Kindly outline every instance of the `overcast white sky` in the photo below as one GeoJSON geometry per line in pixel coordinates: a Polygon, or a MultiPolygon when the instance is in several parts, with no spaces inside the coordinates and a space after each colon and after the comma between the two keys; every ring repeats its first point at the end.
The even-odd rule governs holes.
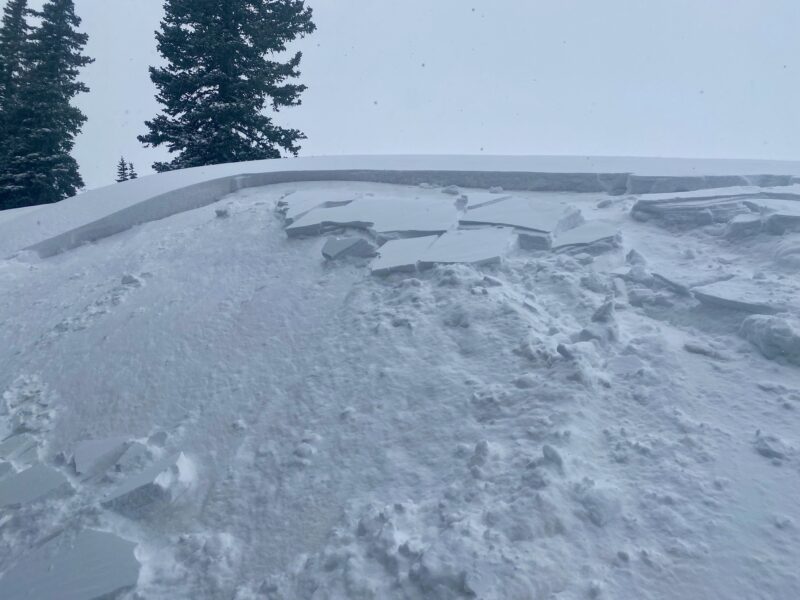
{"type": "MultiPolygon", "coordinates": [[[[300,44],[304,57],[302,81],[309,86],[302,107],[282,112],[279,121],[304,130],[309,138],[303,145],[302,155],[400,153],[623,155],[800,159],[800,0],[310,0],[319,30],[300,44]]],[[[88,188],[111,183],[119,154],[126,154],[143,174],[162,153],[140,147],[135,135],[144,132],[143,121],[158,112],[146,67],[158,60],[153,35],[161,17],[163,0],[75,0],[90,40],[87,52],[98,60],[83,74],[92,91],[78,101],[90,118],[75,148],[88,188]]]]}

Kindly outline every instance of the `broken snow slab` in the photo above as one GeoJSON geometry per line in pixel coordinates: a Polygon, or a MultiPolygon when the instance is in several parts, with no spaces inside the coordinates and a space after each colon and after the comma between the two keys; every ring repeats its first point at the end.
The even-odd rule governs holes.
{"type": "Polygon", "coordinates": [[[34,437],[26,433],[11,436],[0,444],[0,459],[12,462],[20,466],[29,466],[35,463],[38,459],[38,442],[34,437]]]}
{"type": "Polygon", "coordinates": [[[136,586],[141,566],[134,553],[136,545],[111,533],[93,530],[85,530],[73,537],[63,533],[22,558],[0,578],[0,597],[4,600],[95,600],[115,598],[136,586]]]}
{"type": "Polygon", "coordinates": [[[583,222],[580,210],[562,202],[513,197],[470,210],[460,218],[460,224],[465,225],[491,225],[506,226],[533,231],[548,233],[567,230],[575,227],[583,222]]]}
{"type": "Polygon", "coordinates": [[[475,265],[482,265],[496,263],[506,254],[515,240],[514,230],[510,228],[486,228],[449,231],[441,236],[429,247],[420,260],[420,266],[430,266],[434,264],[453,264],[457,263],[475,265]]]}
{"type": "Polygon", "coordinates": [[[571,229],[557,233],[554,238],[552,245],[554,250],[582,247],[598,244],[606,244],[610,246],[617,246],[621,241],[621,235],[619,224],[608,221],[600,220],[594,220],[585,222],[571,229]]]}
{"type": "Polygon", "coordinates": [[[439,236],[425,236],[421,237],[393,240],[389,241],[379,248],[377,258],[370,264],[371,274],[383,275],[395,272],[412,272],[416,270],[417,264],[425,255],[427,251],[439,236]]]}
{"type": "Polygon", "coordinates": [[[442,233],[454,227],[457,222],[457,210],[454,203],[444,196],[413,198],[380,196],[360,198],[345,206],[333,208],[320,208],[311,211],[286,228],[288,237],[297,237],[322,234],[328,231],[344,228],[352,228],[368,230],[378,233],[395,233],[407,236],[416,236],[434,233],[442,233]]]}
{"type": "Polygon", "coordinates": [[[364,258],[373,256],[377,253],[375,247],[368,241],[359,237],[329,237],[321,250],[323,255],[327,260],[334,260],[347,257],[357,257],[364,258]]]}
{"type": "Polygon", "coordinates": [[[278,202],[278,210],[283,214],[287,225],[292,223],[313,209],[320,207],[331,208],[348,204],[360,196],[359,193],[346,190],[301,190],[290,193],[278,202]]]}
{"type": "Polygon", "coordinates": [[[766,284],[763,282],[735,277],[725,281],[721,281],[693,288],[694,296],[702,303],[710,306],[726,308],[754,314],[772,314],[798,310],[798,291],[775,283],[766,284]]]}
{"type": "Polygon", "coordinates": [[[125,481],[102,502],[103,506],[110,508],[122,514],[133,517],[141,515],[158,505],[169,504],[175,500],[194,483],[196,476],[195,468],[192,462],[182,453],[178,453],[160,461],[138,474],[132,476],[125,481]]]}
{"type": "Polygon", "coordinates": [[[653,198],[643,198],[637,201],[631,211],[631,215],[635,220],[643,221],[654,220],[668,226],[684,228],[700,227],[714,223],[726,223],[739,214],[746,214],[751,211],[744,203],[743,198],[735,196],[687,197],[681,195],[667,199],[653,198]]]}
{"type": "Polygon", "coordinates": [[[31,503],[57,493],[73,491],[67,479],[61,472],[41,464],[37,464],[25,470],[0,480],[0,508],[7,507],[14,507],[31,503]]]}
{"type": "Polygon", "coordinates": [[[15,472],[13,466],[10,462],[5,462],[7,461],[0,460],[0,479],[15,472]]]}
{"type": "Polygon", "coordinates": [[[73,458],[74,467],[77,474],[86,477],[101,475],[115,464],[127,450],[130,444],[129,440],[123,436],[100,440],[88,440],[80,442],[76,447],[73,458]]]}

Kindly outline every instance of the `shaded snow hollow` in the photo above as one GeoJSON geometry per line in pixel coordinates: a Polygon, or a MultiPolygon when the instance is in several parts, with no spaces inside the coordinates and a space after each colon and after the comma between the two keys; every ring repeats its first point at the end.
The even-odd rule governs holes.
{"type": "MultiPolygon", "coordinates": [[[[800,463],[797,298],[800,282],[792,254],[800,241],[790,218],[780,233],[761,226],[730,237],[729,222],[748,211],[763,223],[795,206],[757,204],[781,194],[790,203],[795,187],[672,193],[665,197],[338,182],[277,183],[235,192],[212,206],[195,207],[44,259],[26,251],[0,262],[0,499],[0,597],[20,598],[42,563],[57,566],[38,582],[41,597],[93,598],[108,593],[130,598],[332,598],[800,598],[800,463]]],[[[32,224],[29,213],[3,223],[32,224]]],[[[36,232],[17,231],[19,239],[34,239],[36,232]]]]}

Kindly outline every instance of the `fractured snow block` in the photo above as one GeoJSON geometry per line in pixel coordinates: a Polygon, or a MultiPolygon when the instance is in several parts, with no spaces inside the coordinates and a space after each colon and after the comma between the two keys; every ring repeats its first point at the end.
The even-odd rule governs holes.
{"type": "Polygon", "coordinates": [[[68,480],[61,472],[41,464],[37,464],[25,470],[0,480],[0,508],[18,506],[34,502],[59,492],[71,492],[72,488],[68,480]]]}
{"type": "Polygon", "coordinates": [[[758,234],[762,228],[762,219],[760,214],[739,214],[729,221],[726,227],[725,236],[730,239],[739,239],[758,234]]]}
{"type": "Polygon", "coordinates": [[[535,200],[515,197],[510,198],[470,210],[460,218],[460,224],[465,225],[490,225],[509,226],[527,230],[549,233],[567,230],[575,227],[584,221],[580,210],[560,202],[535,200]]]}
{"type": "Polygon", "coordinates": [[[521,249],[528,250],[549,250],[552,248],[553,240],[552,235],[548,233],[520,232],[518,236],[518,244],[521,249]]]}
{"type": "Polygon", "coordinates": [[[746,318],[741,324],[739,332],[740,336],[754,344],[766,358],[773,360],[781,357],[788,362],[800,366],[800,323],[776,316],[760,315],[753,315],[746,318]]]}
{"type": "Polygon", "coordinates": [[[190,487],[196,478],[195,466],[183,453],[178,453],[160,461],[138,474],[132,476],[125,481],[102,502],[103,506],[114,510],[122,514],[135,517],[148,511],[158,504],[169,504],[178,498],[180,494],[190,487]]]}
{"type": "Polygon", "coordinates": [[[129,447],[130,443],[127,438],[119,437],[106,439],[81,441],[76,447],[73,459],[76,474],[89,477],[99,475],[105,472],[119,460],[129,447]]]}
{"type": "Polygon", "coordinates": [[[0,479],[15,472],[13,466],[10,462],[5,462],[7,461],[0,460],[0,479]]]}
{"type": "Polygon", "coordinates": [[[359,194],[355,192],[344,190],[300,190],[289,194],[278,202],[279,211],[284,214],[286,224],[289,225],[313,209],[320,207],[331,208],[348,204],[357,198],[359,194]]]}
{"type": "Polygon", "coordinates": [[[38,442],[34,437],[27,433],[23,433],[8,438],[0,444],[0,459],[10,461],[23,466],[28,466],[34,464],[38,459],[38,442]]]}
{"type": "Polygon", "coordinates": [[[798,299],[794,290],[784,288],[776,284],[767,285],[748,279],[732,278],[725,281],[720,281],[699,287],[693,288],[694,295],[702,303],[710,306],[726,308],[756,314],[771,314],[796,310],[798,299]]]}
{"type": "Polygon", "coordinates": [[[696,227],[727,222],[739,214],[745,214],[750,212],[741,197],[731,196],[715,196],[703,198],[680,196],[670,198],[643,198],[637,201],[631,211],[631,215],[635,220],[644,221],[654,219],[667,225],[686,228],[696,227]]]}
{"type": "Polygon", "coordinates": [[[454,205],[443,197],[429,198],[413,198],[380,196],[360,198],[344,206],[333,208],[319,208],[311,211],[286,228],[286,232],[289,237],[296,237],[321,234],[334,229],[351,228],[368,230],[377,233],[399,233],[409,236],[430,233],[442,233],[453,227],[457,221],[457,211],[454,205]]]}
{"type": "Polygon", "coordinates": [[[621,235],[619,225],[610,221],[596,220],[585,222],[571,229],[559,232],[554,238],[552,246],[554,250],[586,246],[601,243],[606,243],[613,246],[618,245],[621,240],[621,235]]]}
{"type": "Polygon", "coordinates": [[[371,274],[382,275],[394,272],[402,272],[415,271],[418,263],[432,244],[437,240],[439,236],[425,236],[421,237],[391,240],[379,248],[378,252],[379,256],[370,264],[371,274]]]}
{"type": "Polygon", "coordinates": [[[136,545],[111,533],[92,530],[85,530],[72,537],[63,534],[51,540],[21,559],[0,578],[0,597],[4,600],[97,600],[114,598],[136,587],[141,566],[134,554],[136,545]]]}
{"type": "Polygon", "coordinates": [[[364,258],[374,256],[376,252],[375,247],[365,239],[357,237],[348,237],[344,238],[336,237],[329,237],[321,250],[323,255],[327,260],[333,260],[350,256],[355,257],[364,258]]]}
{"type": "Polygon", "coordinates": [[[451,264],[458,263],[476,265],[489,264],[499,262],[500,258],[507,253],[514,240],[514,231],[509,228],[489,228],[487,229],[457,230],[447,232],[437,239],[426,251],[420,261],[420,266],[428,266],[434,264],[451,264]]]}

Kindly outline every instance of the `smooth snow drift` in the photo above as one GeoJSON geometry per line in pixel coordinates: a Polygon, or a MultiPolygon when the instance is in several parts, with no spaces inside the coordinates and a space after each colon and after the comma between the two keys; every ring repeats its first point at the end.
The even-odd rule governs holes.
{"type": "Polygon", "coordinates": [[[276,161],[268,170],[311,180],[231,184],[254,165],[225,165],[206,172],[169,173],[100,190],[0,221],[0,368],[0,598],[295,599],[550,598],[800,598],[800,427],[799,229],[791,218],[800,194],[792,182],[798,166],[673,162],[639,175],[647,161],[599,161],[581,170],[581,159],[407,158],[276,161]],[[683,192],[716,184],[738,187],[683,192]]]}

